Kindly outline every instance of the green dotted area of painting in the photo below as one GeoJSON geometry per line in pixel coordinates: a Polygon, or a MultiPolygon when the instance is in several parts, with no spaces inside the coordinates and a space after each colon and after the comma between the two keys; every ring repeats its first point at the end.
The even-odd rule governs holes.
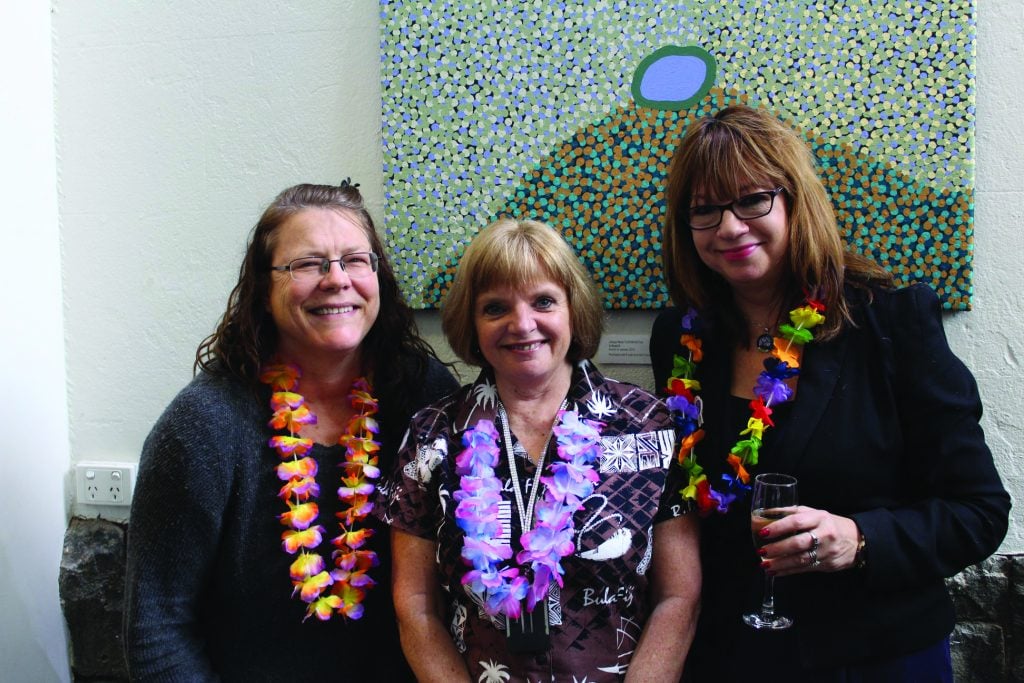
{"type": "MultiPolygon", "coordinates": [[[[602,287],[607,308],[658,308],[669,301],[662,279],[659,248],[664,206],[661,190],[672,155],[656,142],[670,135],[678,138],[695,116],[704,116],[745,98],[726,95],[717,90],[687,118],[632,106],[573,135],[539,165],[491,218],[502,215],[543,220],[562,232],[602,287]]],[[[902,283],[927,282],[951,308],[967,308],[971,291],[967,262],[971,249],[972,200],[968,193],[952,192],[938,193],[894,168],[854,153],[851,149],[819,138],[810,140],[848,245],[886,265],[902,283]]],[[[431,304],[440,304],[456,267],[457,256],[451,255],[423,293],[431,304]]]]}
{"type": "MultiPolygon", "coordinates": [[[[661,188],[674,147],[688,122],[735,100],[769,107],[810,135],[850,244],[880,260],[902,280],[930,282],[948,308],[969,308],[973,193],[973,102],[974,8],[972,2],[797,2],[629,0],[422,2],[381,1],[385,200],[384,235],[403,289],[414,307],[438,306],[463,248],[481,227],[500,214],[545,219],[565,233],[602,286],[609,308],[649,308],[668,302],[660,271],[661,188]],[[714,89],[679,110],[644,108],[635,103],[630,90],[640,65],[659,50],[672,45],[699,47],[717,64],[714,89]]],[[[669,100],[642,97],[650,107],[669,100]]]]}

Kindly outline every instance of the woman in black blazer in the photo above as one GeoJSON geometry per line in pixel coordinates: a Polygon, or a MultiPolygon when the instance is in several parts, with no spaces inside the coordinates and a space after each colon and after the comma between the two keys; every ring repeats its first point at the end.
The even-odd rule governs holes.
{"type": "Polygon", "coordinates": [[[995,552],[1006,532],[1010,505],[979,424],[981,405],[973,376],[947,346],[936,295],[925,285],[896,290],[889,274],[876,264],[844,249],[831,205],[806,143],[790,128],[763,110],[734,106],[693,124],[682,139],[669,173],[663,260],[675,305],[658,316],[652,332],[651,353],[655,378],[689,437],[679,454],[690,477],[685,493],[702,512],[703,607],[687,670],[693,681],[952,681],[948,638],[956,619],[942,580],[995,552]],[[801,507],[763,530],[759,557],[751,541],[749,487],[761,472],[782,472],[798,478],[801,507]],[[776,575],[776,608],[794,619],[793,628],[775,631],[753,630],[740,617],[760,605],[763,570],[776,575]]]}

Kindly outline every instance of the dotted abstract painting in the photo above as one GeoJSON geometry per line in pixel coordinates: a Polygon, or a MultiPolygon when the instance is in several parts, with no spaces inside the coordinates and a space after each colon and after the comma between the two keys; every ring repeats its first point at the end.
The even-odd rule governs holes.
{"type": "Polygon", "coordinates": [[[482,228],[498,216],[541,219],[564,234],[601,286],[608,308],[658,308],[669,302],[660,267],[664,180],[675,148],[687,124],[732,103],[765,106],[801,130],[811,144],[849,245],[883,263],[903,282],[928,282],[950,310],[970,308],[973,223],[973,175],[975,26],[973,2],[876,2],[607,0],[495,2],[381,1],[385,201],[384,236],[409,303],[423,309],[440,306],[465,245],[482,228]]]}

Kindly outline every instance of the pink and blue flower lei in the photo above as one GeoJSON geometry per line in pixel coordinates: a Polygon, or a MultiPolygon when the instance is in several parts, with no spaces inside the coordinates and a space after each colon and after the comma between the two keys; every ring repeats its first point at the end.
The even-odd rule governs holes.
{"type": "Polygon", "coordinates": [[[462,577],[463,586],[478,597],[488,615],[518,618],[524,597],[529,611],[547,595],[552,578],[561,588],[564,574],[561,559],[575,552],[573,514],[582,507],[582,501],[592,493],[599,478],[594,466],[600,455],[600,422],[580,418],[577,411],[561,411],[553,431],[556,438],[558,459],[549,465],[549,476],[540,477],[545,492],[536,504],[534,528],[519,537],[522,549],[515,557],[515,564],[508,564],[514,553],[509,544],[501,539],[503,530],[498,514],[503,484],[493,471],[501,456],[497,430],[491,420],[482,420],[462,435],[464,450],[456,457],[456,472],[461,478],[459,489],[454,493],[456,522],[466,534],[461,557],[472,569],[462,577]]]}

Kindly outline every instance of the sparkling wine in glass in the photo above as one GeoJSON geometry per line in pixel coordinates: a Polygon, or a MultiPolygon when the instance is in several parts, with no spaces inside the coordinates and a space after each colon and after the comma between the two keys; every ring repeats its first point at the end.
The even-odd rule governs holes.
{"type": "MultiPolygon", "coordinates": [[[[797,480],[789,475],[774,473],[763,473],[756,476],[752,494],[751,517],[751,530],[755,548],[760,548],[764,540],[757,534],[760,530],[772,522],[793,513],[797,505],[797,480]]],[[[788,628],[793,624],[793,619],[775,613],[774,596],[774,577],[766,572],[764,576],[764,589],[760,611],[744,614],[743,619],[748,626],[760,630],[779,630],[788,628]]],[[[773,537],[772,542],[779,540],[773,537]]]]}

